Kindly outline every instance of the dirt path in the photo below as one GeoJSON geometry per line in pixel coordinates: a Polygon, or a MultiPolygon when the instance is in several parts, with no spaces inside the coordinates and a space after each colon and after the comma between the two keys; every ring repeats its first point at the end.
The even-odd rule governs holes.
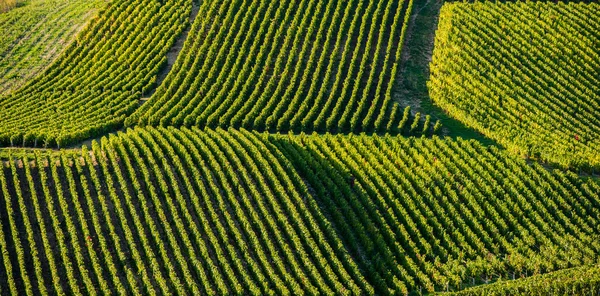
{"type": "Polygon", "coordinates": [[[399,102],[401,106],[411,106],[411,112],[431,115],[433,120],[440,120],[443,126],[443,134],[447,136],[458,137],[465,139],[475,139],[486,145],[496,144],[493,140],[489,139],[446,114],[444,110],[434,104],[430,98],[427,83],[430,74],[429,69],[434,48],[434,42],[440,11],[444,0],[415,0],[411,18],[406,34],[404,48],[402,49],[400,71],[395,83],[393,94],[394,99],[399,102]]]}
{"type": "MultiPolygon", "coordinates": [[[[157,78],[157,87],[148,94],[140,99],[140,105],[150,99],[152,95],[156,90],[162,83],[167,76],[182,50],[184,44],[191,29],[191,25],[197,17],[199,11],[200,5],[194,1],[192,5],[192,11],[190,17],[190,25],[177,39],[175,43],[171,48],[167,54],[167,66],[159,74],[157,78]]],[[[102,137],[107,136],[111,134],[116,134],[120,132],[124,132],[125,130],[123,127],[122,129],[112,132],[106,134],[98,137],[86,140],[77,144],[72,145],[64,148],[69,149],[75,149],[83,147],[81,146],[86,146],[91,149],[91,145],[93,141],[99,141],[102,137]]]]}
{"type": "Polygon", "coordinates": [[[398,83],[394,97],[404,105],[410,105],[413,112],[421,112],[421,102],[429,98],[426,83],[429,77],[429,64],[432,56],[434,39],[439,15],[439,10],[442,4],[442,0],[416,0],[409,25],[406,34],[404,46],[401,55],[401,65],[397,81],[398,83]]]}
{"type": "Polygon", "coordinates": [[[167,66],[158,74],[157,81],[157,87],[149,93],[144,95],[140,100],[140,104],[142,104],[151,98],[155,91],[160,86],[167,76],[171,70],[181,51],[189,33],[191,29],[191,25],[197,17],[199,11],[200,5],[196,4],[195,1],[192,5],[192,11],[190,17],[190,24],[179,37],[171,48],[167,54],[167,66]]]}

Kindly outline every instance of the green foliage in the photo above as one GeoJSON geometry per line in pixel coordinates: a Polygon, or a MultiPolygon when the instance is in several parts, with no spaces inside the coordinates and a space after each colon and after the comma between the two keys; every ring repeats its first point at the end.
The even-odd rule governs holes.
{"type": "Polygon", "coordinates": [[[155,87],[157,75],[165,63],[166,55],[178,36],[189,23],[188,17],[191,12],[192,2],[183,0],[142,0],[132,1],[117,0],[111,2],[88,27],[81,32],[60,58],[53,63],[43,74],[31,80],[17,92],[0,98],[0,146],[38,146],[63,147],[85,139],[98,136],[122,127],[124,119],[137,108],[142,94],[155,87]]]}
{"type": "MultiPolygon", "coordinates": [[[[165,65],[167,52],[188,23],[192,0],[113,0],[46,71],[18,91],[0,99],[0,146],[61,147],[129,125],[150,125],[108,135],[79,150],[0,149],[0,294],[54,295],[163,295],[399,295],[447,292],[471,295],[556,294],[578,295],[599,294],[600,182],[526,161],[510,152],[578,168],[598,168],[598,144],[598,55],[597,4],[528,2],[506,3],[453,3],[444,5],[432,64],[431,97],[452,115],[510,148],[509,152],[474,141],[427,136],[440,132],[442,123],[424,113],[401,107],[391,96],[414,0],[361,1],[357,0],[204,1],[176,64],[151,99],[138,110],[139,98],[156,88],[156,76],[165,65]],[[288,135],[263,133],[259,131],[286,131],[288,135]]],[[[26,14],[22,24],[35,24],[35,13],[26,14]]]]}
{"type": "Polygon", "coordinates": [[[598,295],[600,292],[600,266],[594,265],[557,271],[551,273],[513,281],[502,281],[491,284],[468,289],[454,294],[459,295],[484,295],[489,296],[512,295],[598,295]]]}
{"type": "MultiPolygon", "coordinates": [[[[353,135],[275,135],[233,130],[154,128],[139,128],[108,137],[77,153],[29,154],[3,161],[0,173],[0,290],[16,294],[54,292],[61,294],[154,294],[175,292],[179,294],[400,294],[460,290],[470,286],[547,273],[566,268],[596,264],[600,258],[600,242],[596,239],[600,204],[600,185],[592,181],[585,181],[570,173],[550,172],[538,165],[531,165],[494,147],[484,147],[474,141],[353,135]]],[[[530,280],[547,291],[594,287],[598,275],[579,272],[574,282],[562,281],[558,290],[547,290],[545,282],[530,280]]],[[[505,289],[495,283],[489,289],[505,289]]]]}
{"type": "MultiPolygon", "coordinates": [[[[597,263],[600,256],[597,238],[600,186],[592,181],[583,181],[572,173],[550,172],[540,165],[531,165],[494,147],[485,147],[474,141],[370,136],[323,136],[313,135],[278,138],[277,145],[296,167],[300,175],[310,184],[317,202],[330,219],[367,278],[377,291],[416,292],[451,291],[504,279],[519,278],[575,266],[597,263]]],[[[584,280],[595,281],[595,276],[584,280]]]]}
{"type": "Polygon", "coordinates": [[[0,14],[0,66],[0,95],[6,94],[17,89],[34,76],[39,74],[54,60],[59,56],[75,36],[106,2],[101,0],[38,0],[20,1],[0,0],[0,13],[2,9],[3,2],[12,7],[22,6],[7,13],[0,14]]]}
{"type": "MultiPolygon", "coordinates": [[[[270,1],[204,1],[181,54],[167,78],[150,100],[126,120],[126,125],[223,127],[241,127],[262,131],[396,132],[403,111],[391,97],[407,26],[412,10],[413,0],[359,1],[302,1],[296,0],[270,1]]],[[[424,126],[417,131],[429,129],[424,126]]]]}
{"type": "Polygon", "coordinates": [[[335,232],[313,202],[307,187],[286,160],[270,152],[270,145],[251,133],[187,130],[139,129],[117,137],[105,138],[90,151],[84,148],[78,156],[59,155],[45,156],[37,155],[4,163],[0,171],[0,225],[0,245],[4,259],[0,259],[0,290],[21,293],[39,294],[46,290],[60,294],[90,294],[94,292],[114,294],[225,294],[280,295],[310,293],[372,294],[373,290],[347,252],[335,232]]]}
{"type": "Polygon", "coordinates": [[[525,156],[557,164],[562,167],[592,171],[600,169],[600,58],[598,50],[600,43],[600,33],[597,29],[600,25],[600,7],[599,3],[535,1],[485,1],[472,3],[447,3],[442,8],[431,66],[431,79],[429,86],[431,98],[454,117],[500,143],[510,151],[525,156]]]}

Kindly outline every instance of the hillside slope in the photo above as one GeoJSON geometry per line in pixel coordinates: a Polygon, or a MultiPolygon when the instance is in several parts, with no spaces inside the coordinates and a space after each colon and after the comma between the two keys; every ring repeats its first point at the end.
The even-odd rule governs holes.
{"type": "Polygon", "coordinates": [[[29,156],[22,160],[4,162],[0,183],[0,247],[3,251],[0,261],[0,291],[39,293],[45,290],[69,293],[111,292],[140,294],[170,291],[213,294],[278,294],[327,293],[378,294],[457,290],[502,278],[507,279],[597,263],[600,253],[597,230],[599,226],[600,186],[592,181],[583,181],[574,175],[548,171],[538,165],[532,166],[495,148],[484,147],[472,141],[389,137],[312,135],[278,136],[241,131],[138,128],[95,144],[90,154],[85,148],[79,156],[29,156]]]}
{"type": "Polygon", "coordinates": [[[192,2],[185,0],[138,0],[134,2],[121,0],[116,0],[109,3],[106,8],[76,39],[66,50],[64,54],[41,75],[31,80],[17,92],[0,98],[0,146],[60,147],[103,134],[121,127],[125,118],[137,108],[143,93],[147,93],[155,87],[157,76],[167,62],[167,53],[185,27],[189,24],[192,2]]]}
{"type": "MultiPolygon", "coordinates": [[[[168,77],[149,101],[126,120],[127,125],[223,127],[241,127],[261,131],[286,131],[373,132],[406,132],[410,129],[409,112],[403,112],[398,103],[393,101],[391,91],[397,74],[408,20],[411,14],[413,0],[362,1],[350,0],[328,1],[300,0],[282,1],[204,1],[200,13],[193,26],[183,51],[168,77]]],[[[432,129],[434,124],[427,120],[427,128],[419,128],[418,131],[432,129]]],[[[416,116],[417,123],[426,116],[416,116]]]]}
{"type": "Polygon", "coordinates": [[[251,133],[235,134],[219,132],[139,130],[103,141],[103,151],[96,147],[92,154],[83,151],[81,157],[75,159],[38,157],[31,163],[26,159],[24,169],[12,162],[10,167],[3,170],[0,216],[3,224],[0,242],[4,252],[0,291],[11,291],[14,295],[27,291],[37,293],[44,289],[67,293],[116,292],[120,294],[190,293],[195,294],[287,294],[349,292],[356,294],[371,293],[372,289],[342,246],[338,237],[315,207],[306,187],[286,163],[279,161],[267,153],[270,163],[259,157],[248,159],[247,153],[265,145],[251,133]]]}
{"type": "MultiPolygon", "coordinates": [[[[34,76],[39,74],[53,61],[59,56],[76,35],[107,2],[100,0],[79,0],[75,1],[61,0],[32,0],[28,1],[20,1],[18,8],[6,13],[0,13],[0,69],[0,96],[16,89],[34,76]]],[[[15,3],[18,1],[9,1],[15,3]]]]}
{"type": "Polygon", "coordinates": [[[432,100],[458,119],[498,142],[514,153],[557,164],[564,168],[582,169],[593,172],[600,170],[600,51],[600,4],[596,2],[574,1],[553,3],[540,1],[448,3],[442,8],[431,68],[432,75],[429,87],[432,100]]]}
{"type": "Polygon", "coordinates": [[[507,279],[598,262],[598,222],[600,187],[593,181],[582,181],[576,175],[551,172],[536,164],[531,166],[522,160],[511,156],[493,146],[485,147],[475,141],[366,136],[313,136],[307,137],[292,137],[278,144],[315,191],[315,196],[342,235],[355,258],[371,255],[375,260],[361,265],[380,292],[390,289],[397,291],[439,291],[460,289],[466,286],[482,284],[500,278],[507,279]]]}

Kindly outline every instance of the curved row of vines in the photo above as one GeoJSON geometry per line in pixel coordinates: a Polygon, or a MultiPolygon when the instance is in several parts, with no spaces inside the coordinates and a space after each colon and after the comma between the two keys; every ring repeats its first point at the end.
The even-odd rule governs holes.
{"type": "Polygon", "coordinates": [[[600,169],[600,49],[600,5],[596,2],[574,1],[553,3],[540,1],[512,1],[492,3],[486,1],[473,3],[452,3],[444,5],[441,11],[439,27],[436,36],[429,87],[432,100],[458,119],[501,144],[511,151],[528,157],[557,164],[564,168],[579,169],[596,172],[600,169]]]}
{"type": "Polygon", "coordinates": [[[409,109],[402,111],[392,95],[407,25],[411,15],[413,0],[360,1],[354,0],[320,1],[315,0],[249,1],[236,0],[232,1],[206,1],[202,6],[181,54],[166,80],[148,102],[127,119],[126,125],[225,127],[241,127],[261,131],[267,131],[392,132],[424,131],[428,134],[439,129],[441,124],[434,125],[428,116],[424,122],[420,114],[410,117],[419,127],[411,128],[409,109]]]}
{"type": "MultiPolygon", "coordinates": [[[[0,292],[44,294],[54,291],[58,294],[150,294],[174,292],[180,294],[383,294],[461,290],[470,286],[598,263],[600,251],[597,229],[600,225],[600,184],[582,180],[572,173],[550,172],[539,165],[532,166],[498,149],[463,140],[402,138],[390,136],[272,135],[246,131],[160,128],[140,128],[109,137],[78,154],[30,154],[4,162],[0,174],[0,292]]],[[[595,276],[584,282],[597,287],[595,276]]]]}
{"type": "MultiPolygon", "coordinates": [[[[56,58],[60,57],[63,51],[86,25],[107,3],[102,0],[31,0],[27,1],[19,1],[18,8],[5,13],[0,13],[0,66],[0,96],[16,90],[30,79],[43,72],[56,58]]],[[[0,0],[0,11],[2,10],[1,4],[5,0],[0,0]]],[[[13,0],[8,2],[17,3],[13,0]]]]}
{"type": "Polygon", "coordinates": [[[185,27],[189,25],[192,2],[184,0],[139,0],[133,1],[115,0],[107,4],[105,9],[84,31],[80,33],[60,58],[56,61],[41,75],[31,80],[18,91],[0,98],[0,146],[61,147],[103,134],[122,126],[125,118],[137,108],[141,97],[155,87],[158,73],[167,63],[167,53],[185,27]]]}

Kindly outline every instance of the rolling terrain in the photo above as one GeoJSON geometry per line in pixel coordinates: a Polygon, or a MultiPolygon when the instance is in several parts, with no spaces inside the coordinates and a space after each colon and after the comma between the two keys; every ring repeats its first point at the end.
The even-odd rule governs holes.
{"type": "Polygon", "coordinates": [[[13,0],[5,2],[11,7],[11,11],[0,13],[0,58],[0,96],[6,94],[19,88],[30,79],[44,71],[55,59],[61,55],[64,49],[95,15],[104,6],[105,2],[100,0],[82,1],[50,0],[40,0],[18,1],[13,0]]]}
{"type": "Polygon", "coordinates": [[[203,6],[179,59],[167,78],[150,100],[126,120],[127,125],[237,127],[284,132],[290,131],[369,132],[401,131],[407,127],[402,108],[392,99],[390,78],[397,75],[407,25],[412,11],[413,1],[408,0],[368,1],[292,1],[236,1],[212,2],[203,6]]]}
{"type": "Polygon", "coordinates": [[[137,128],[96,142],[90,152],[86,147],[76,154],[30,155],[4,162],[0,178],[2,230],[3,263],[6,268],[0,290],[38,294],[53,290],[69,294],[92,293],[144,294],[148,293],[209,294],[383,294],[453,290],[493,281],[594,264],[600,255],[598,240],[600,185],[591,180],[583,181],[573,173],[551,172],[538,165],[533,166],[496,148],[483,146],[474,141],[338,135],[271,135],[243,130],[152,128],[137,128]]]}
{"type": "Polygon", "coordinates": [[[0,146],[52,147],[62,147],[115,130],[122,126],[125,118],[137,108],[144,93],[150,92],[155,86],[157,77],[161,69],[167,66],[167,53],[177,37],[189,23],[192,3],[188,1],[140,1],[133,4],[128,1],[111,1],[105,9],[65,50],[64,54],[59,58],[42,74],[30,80],[24,87],[0,98],[0,146]]]}
{"type": "Polygon", "coordinates": [[[13,38],[0,46],[21,46],[0,59],[0,81],[16,82],[0,95],[0,295],[415,295],[443,293],[465,295],[596,295],[600,290],[600,180],[598,176],[598,64],[600,4],[589,1],[540,2],[512,1],[365,0],[205,1],[177,0],[95,1],[30,0],[0,15],[0,28],[13,38]],[[11,73],[30,63],[40,68],[16,80],[11,73]],[[54,47],[50,54],[42,50],[47,43],[54,47]]]}
{"type": "Polygon", "coordinates": [[[508,149],[518,154],[557,164],[562,167],[598,171],[600,167],[600,39],[599,23],[600,5],[582,2],[553,4],[549,2],[527,3],[523,2],[491,4],[490,3],[453,3],[445,5],[441,12],[440,23],[436,36],[436,45],[433,57],[430,87],[431,98],[456,118],[497,141],[508,149]]]}

